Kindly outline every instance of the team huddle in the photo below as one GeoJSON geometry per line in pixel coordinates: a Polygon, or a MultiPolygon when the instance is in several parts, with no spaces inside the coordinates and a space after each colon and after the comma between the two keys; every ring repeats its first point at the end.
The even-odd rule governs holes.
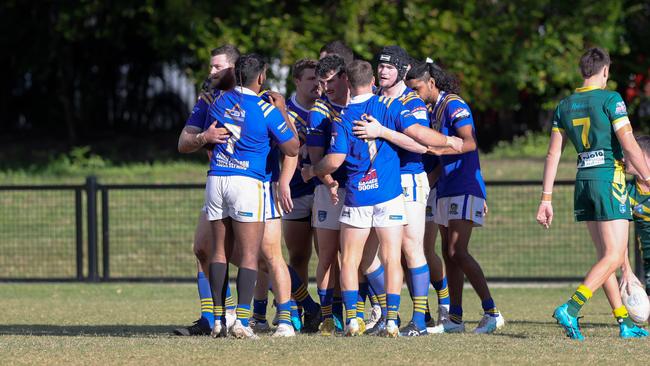
{"type": "MultiPolygon", "coordinates": [[[[296,92],[289,98],[265,89],[267,64],[256,54],[240,55],[235,47],[227,44],[212,51],[209,77],[179,139],[179,152],[187,153],[206,148],[210,161],[203,206],[195,234],[194,251],[198,261],[198,283],[202,317],[189,327],[175,330],[175,334],[257,339],[260,332],[273,332],[274,337],[292,337],[297,332],[352,336],[364,334],[391,337],[464,332],[462,297],[465,276],[479,296],[484,313],[474,333],[493,333],[506,323],[494,302],[481,267],[468,251],[472,228],[481,226],[487,213],[486,192],[480,168],[474,122],[470,108],[460,96],[459,81],[432,60],[417,61],[399,46],[386,46],[375,56],[376,70],[369,62],[354,59],[352,51],[339,40],[322,47],[319,60],[299,59],[291,69],[296,92]],[[307,290],[313,241],[318,260],[315,276],[318,296],[316,302],[307,290]],[[405,282],[412,302],[412,318],[407,322],[400,318],[401,291],[405,282]],[[237,266],[236,303],[229,287],[228,264],[237,266]],[[273,291],[276,316],[272,321],[266,318],[269,291],[273,291]],[[435,255],[435,240],[440,232],[443,259],[435,255]],[[434,287],[438,304],[429,303],[429,285],[434,287]],[[289,254],[288,265],[282,254],[283,238],[289,254]],[[366,315],[366,302],[372,307],[366,315]]],[[[557,320],[566,328],[577,327],[577,319],[565,317],[557,320]]],[[[541,209],[550,207],[549,195],[543,197],[541,209]]]]}

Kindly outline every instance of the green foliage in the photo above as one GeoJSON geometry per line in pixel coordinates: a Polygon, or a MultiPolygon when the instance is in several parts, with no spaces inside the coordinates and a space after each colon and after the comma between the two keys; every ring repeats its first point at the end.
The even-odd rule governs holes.
{"type": "Polygon", "coordinates": [[[50,161],[43,173],[56,176],[65,175],[81,175],[79,174],[93,175],[102,170],[110,166],[110,162],[105,160],[100,156],[90,152],[90,147],[86,146],[72,148],[69,153],[59,155],[50,161]]]}

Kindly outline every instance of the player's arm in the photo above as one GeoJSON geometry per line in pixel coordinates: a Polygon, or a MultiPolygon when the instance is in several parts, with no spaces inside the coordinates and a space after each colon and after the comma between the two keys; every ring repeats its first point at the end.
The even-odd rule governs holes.
{"type": "Polygon", "coordinates": [[[551,203],[552,199],[552,193],[554,182],[556,177],[561,155],[566,143],[566,137],[564,132],[561,128],[554,127],[552,131],[544,167],[543,180],[543,185],[541,199],[538,209],[536,218],[539,224],[547,228],[549,228],[552,222],[553,216],[553,211],[551,203]]]}
{"type": "Polygon", "coordinates": [[[438,164],[432,171],[427,174],[428,181],[429,183],[429,187],[433,187],[438,180],[441,174],[442,170],[442,165],[438,164]]]}
{"type": "Polygon", "coordinates": [[[307,181],[315,176],[324,176],[329,175],[336,171],[344,162],[347,154],[341,153],[330,153],[321,159],[318,163],[314,165],[310,165],[303,167],[301,173],[304,180],[307,181]]]}
{"type": "Polygon", "coordinates": [[[356,137],[363,139],[372,139],[375,134],[376,138],[380,138],[390,142],[399,147],[408,151],[416,153],[423,154],[427,152],[427,148],[408,136],[404,134],[385,127],[378,122],[373,116],[367,116],[365,121],[354,121],[353,132],[356,137]],[[373,129],[378,129],[378,131],[370,131],[373,129]],[[371,124],[368,126],[364,126],[367,124],[371,124]]]}
{"type": "Polygon", "coordinates": [[[446,136],[430,128],[418,124],[414,124],[405,129],[404,133],[419,143],[429,147],[450,147],[457,151],[460,151],[462,147],[462,141],[460,138],[453,136],[446,136]]]}
{"type": "Polygon", "coordinates": [[[471,125],[467,124],[457,129],[457,133],[458,137],[462,140],[462,144],[459,151],[453,149],[449,147],[429,147],[427,152],[436,155],[452,155],[465,153],[473,151],[477,149],[477,145],[474,136],[473,129],[471,125]]]}
{"type": "Polygon", "coordinates": [[[216,127],[216,120],[204,131],[199,127],[193,126],[185,126],[181,132],[178,142],[178,151],[181,153],[191,153],[198,150],[208,143],[213,144],[217,144],[226,143],[228,138],[230,135],[226,128],[216,127]]]}
{"type": "Polygon", "coordinates": [[[650,170],[647,165],[644,155],[633,134],[631,124],[629,122],[617,127],[615,123],[614,127],[616,136],[623,150],[626,161],[630,163],[639,175],[639,178],[646,184],[650,184],[650,170]]]}
{"type": "Polygon", "coordinates": [[[298,165],[298,156],[293,157],[285,155],[283,155],[280,174],[278,184],[278,199],[280,204],[282,208],[285,212],[291,212],[293,208],[293,203],[291,198],[291,194],[290,183],[294,173],[298,165]]]}

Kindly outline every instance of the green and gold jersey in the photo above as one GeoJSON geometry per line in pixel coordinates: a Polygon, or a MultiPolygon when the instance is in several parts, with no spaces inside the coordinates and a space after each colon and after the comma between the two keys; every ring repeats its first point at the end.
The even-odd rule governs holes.
{"type": "Polygon", "coordinates": [[[650,254],[650,192],[642,192],[640,188],[634,183],[628,185],[628,195],[631,206],[633,210],[633,217],[635,230],[635,234],[637,242],[643,250],[644,256],[650,254]]]}
{"type": "Polygon", "coordinates": [[[564,132],[574,146],[578,155],[576,180],[604,180],[624,184],[625,180],[624,167],[622,162],[623,152],[619,142],[615,135],[615,130],[625,124],[629,123],[625,104],[619,93],[593,87],[577,88],[575,93],[561,101],[555,111],[553,119],[553,131],[564,132]]]}

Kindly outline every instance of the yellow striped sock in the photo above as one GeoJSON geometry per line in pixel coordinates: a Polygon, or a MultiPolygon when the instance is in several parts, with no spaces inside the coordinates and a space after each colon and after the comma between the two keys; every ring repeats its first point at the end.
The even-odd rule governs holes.
{"type": "Polygon", "coordinates": [[[241,307],[237,307],[236,312],[238,320],[239,319],[246,319],[250,318],[250,309],[243,308],[241,307]]]}
{"type": "Polygon", "coordinates": [[[322,316],[325,317],[332,317],[332,305],[326,305],[322,306],[322,316]]]}
{"type": "Polygon", "coordinates": [[[301,284],[300,286],[293,295],[296,301],[301,302],[305,300],[307,298],[308,294],[307,290],[304,284],[301,284]]]}
{"type": "Polygon", "coordinates": [[[587,287],[585,285],[581,284],[577,289],[576,292],[578,292],[582,294],[586,299],[587,300],[589,300],[593,295],[592,291],[587,287]]]}
{"type": "Polygon", "coordinates": [[[417,312],[422,313],[424,314],[427,310],[427,296],[415,296],[413,297],[413,301],[414,311],[417,312]]]}
{"type": "Polygon", "coordinates": [[[224,307],[222,306],[214,306],[213,311],[214,316],[219,318],[219,319],[223,316],[224,312],[224,307]]]}
{"type": "Polygon", "coordinates": [[[228,296],[225,301],[226,308],[227,307],[235,307],[236,305],[235,301],[233,296],[228,296]]]}

